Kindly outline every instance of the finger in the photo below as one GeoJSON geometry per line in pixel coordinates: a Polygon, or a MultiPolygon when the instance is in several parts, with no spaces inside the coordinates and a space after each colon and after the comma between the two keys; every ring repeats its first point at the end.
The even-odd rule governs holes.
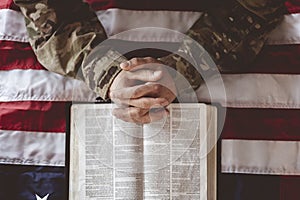
{"type": "Polygon", "coordinates": [[[131,87],[123,88],[123,89],[111,91],[109,96],[112,100],[117,99],[134,99],[144,97],[159,97],[157,96],[161,93],[162,89],[163,86],[159,84],[146,84],[144,85],[139,85],[131,87]]]}
{"type": "Polygon", "coordinates": [[[133,99],[115,99],[114,103],[115,102],[118,104],[120,104],[132,106],[144,109],[158,108],[167,106],[168,104],[169,106],[169,101],[164,98],[159,98],[145,97],[141,97],[143,98],[133,99]]]}
{"type": "Polygon", "coordinates": [[[161,62],[155,59],[150,57],[145,57],[147,58],[134,58],[128,61],[121,63],[120,66],[123,70],[128,71],[134,71],[147,68],[153,68],[161,66],[162,64],[161,62]]]}
{"type": "Polygon", "coordinates": [[[131,71],[126,73],[126,78],[132,80],[139,80],[145,82],[154,82],[158,81],[162,78],[163,74],[164,73],[160,70],[156,70],[141,69],[143,70],[139,70],[132,72],[131,71]]]}
{"type": "Polygon", "coordinates": [[[148,112],[150,110],[145,109],[141,109],[133,107],[129,107],[127,108],[115,108],[113,111],[113,115],[119,119],[128,122],[140,124],[144,124],[149,123],[160,120],[161,119],[165,116],[168,115],[168,112],[164,109],[155,110],[148,112]]]}
{"type": "Polygon", "coordinates": [[[177,91],[175,86],[173,87],[166,84],[156,83],[155,83],[148,82],[144,84],[147,85],[151,85],[149,86],[154,88],[153,89],[148,95],[148,97],[164,98],[169,101],[167,102],[172,102],[176,97],[177,91]]]}
{"type": "Polygon", "coordinates": [[[134,119],[142,117],[148,113],[150,111],[147,109],[138,108],[134,107],[129,107],[123,108],[117,107],[119,108],[114,108],[112,114],[115,116],[120,119],[134,119]]]}
{"type": "Polygon", "coordinates": [[[129,69],[139,65],[141,65],[149,63],[160,63],[160,61],[158,61],[158,60],[151,57],[140,58],[134,57],[136,58],[133,58],[127,61],[120,64],[120,66],[122,69],[129,70],[129,69]]]}
{"type": "Polygon", "coordinates": [[[129,70],[135,66],[143,64],[145,64],[145,62],[143,58],[133,58],[120,64],[120,67],[124,70],[129,70]]]}

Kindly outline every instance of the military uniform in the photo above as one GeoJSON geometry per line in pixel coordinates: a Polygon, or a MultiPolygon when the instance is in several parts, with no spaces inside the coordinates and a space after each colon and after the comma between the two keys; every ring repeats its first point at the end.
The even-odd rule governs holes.
{"type": "MultiPolygon", "coordinates": [[[[96,46],[107,38],[104,28],[100,23],[97,17],[87,4],[77,0],[62,1],[56,0],[39,0],[35,1],[27,0],[15,0],[15,2],[21,9],[26,18],[26,22],[29,35],[29,40],[39,60],[48,70],[62,74],[66,76],[83,79],[91,89],[104,99],[108,99],[108,91],[111,84],[121,70],[119,66],[121,62],[126,61],[125,57],[109,46],[105,46],[101,47],[103,51],[99,52],[99,56],[93,60],[86,62],[89,54],[96,46]]],[[[199,18],[187,33],[191,39],[185,39],[178,51],[160,59],[165,64],[172,67],[184,75],[194,89],[204,82],[200,74],[209,72],[211,68],[209,62],[207,62],[203,56],[202,52],[194,51],[193,42],[189,41],[193,39],[207,51],[217,65],[219,70],[230,70],[236,67],[247,66],[255,57],[260,51],[266,39],[267,34],[279,23],[285,11],[284,0],[228,0],[224,1],[214,1],[205,6],[204,14],[199,18]]]]}

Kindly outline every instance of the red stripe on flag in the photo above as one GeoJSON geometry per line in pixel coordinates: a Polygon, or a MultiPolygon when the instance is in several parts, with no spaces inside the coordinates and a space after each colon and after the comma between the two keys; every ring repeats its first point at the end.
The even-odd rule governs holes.
{"type": "Polygon", "coordinates": [[[183,0],[185,1],[179,0],[168,1],[156,0],[86,0],[91,6],[94,10],[103,10],[111,8],[116,8],[134,10],[160,10],[181,11],[203,11],[203,9],[208,3],[207,1],[191,0],[183,0]]]}
{"type": "Polygon", "coordinates": [[[19,11],[19,8],[14,4],[13,0],[1,0],[0,3],[0,9],[10,9],[14,10],[19,11]]]}
{"type": "Polygon", "coordinates": [[[300,198],[300,192],[299,188],[300,182],[300,176],[281,176],[280,179],[280,200],[299,200],[300,198]]]}
{"type": "Polygon", "coordinates": [[[0,41],[0,50],[1,54],[0,59],[0,70],[24,69],[45,69],[37,60],[37,59],[29,43],[16,42],[10,41],[0,41]]]}
{"type": "MultiPolygon", "coordinates": [[[[233,73],[260,73],[283,74],[300,74],[300,56],[300,45],[269,45],[264,47],[262,51],[251,65],[250,67],[240,68],[236,69],[233,73]]],[[[15,42],[9,41],[0,41],[0,49],[1,53],[0,62],[0,70],[25,69],[45,69],[37,60],[35,55],[28,43],[15,42]]]]}
{"type": "Polygon", "coordinates": [[[300,0],[289,0],[286,2],[286,6],[289,12],[292,13],[300,13],[300,0]]]}
{"type": "Polygon", "coordinates": [[[63,102],[49,102],[29,101],[24,102],[0,102],[0,129],[5,130],[31,131],[46,132],[56,132],[60,133],[66,131],[66,117],[68,113],[67,108],[67,103],[63,102]]]}
{"type": "Polygon", "coordinates": [[[226,115],[225,123],[223,128],[221,137],[224,139],[233,139],[256,140],[268,140],[291,141],[300,141],[300,136],[299,132],[300,128],[300,110],[270,109],[238,109],[228,108],[226,115]]]}
{"type": "MultiPolygon", "coordinates": [[[[95,0],[86,0],[92,7],[93,9],[98,10],[103,10],[111,8],[131,9],[134,10],[165,10],[188,11],[202,11],[204,6],[198,3],[200,2],[196,0],[184,0],[186,1],[179,0],[175,0],[170,3],[170,1],[152,0],[95,0]]],[[[300,0],[289,0],[286,2],[286,6],[290,13],[300,13],[300,0]]],[[[0,0],[0,9],[5,9],[20,10],[13,2],[13,0],[0,0]]]]}
{"type": "MultiPolygon", "coordinates": [[[[300,74],[300,45],[266,45],[263,49],[254,62],[250,64],[250,66],[245,67],[241,67],[234,70],[234,74],[247,73],[258,73],[281,74],[300,74]]],[[[232,73],[232,71],[229,72],[232,73]]]]}
{"type": "MultiPolygon", "coordinates": [[[[204,1],[199,2],[199,0],[184,0],[186,1],[178,0],[173,0],[172,2],[168,1],[154,0],[86,0],[91,6],[94,10],[103,10],[111,8],[116,8],[134,10],[162,10],[185,11],[203,11],[209,4],[214,2],[204,1]]],[[[292,13],[299,13],[300,11],[300,5],[299,0],[288,0],[286,3],[286,7],[287,7],[289,12],[292,13]]]]}

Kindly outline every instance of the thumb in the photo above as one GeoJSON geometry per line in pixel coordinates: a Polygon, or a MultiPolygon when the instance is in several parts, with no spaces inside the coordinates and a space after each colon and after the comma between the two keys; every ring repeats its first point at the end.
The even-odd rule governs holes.
{"type": "Polygon", "coordinates": [[[120,66],[123,70],[128,71],[131,69],[132,69],[132,67],[130,61],[124,61],[126,62],[122,62],[120,65],[120,66]]]}

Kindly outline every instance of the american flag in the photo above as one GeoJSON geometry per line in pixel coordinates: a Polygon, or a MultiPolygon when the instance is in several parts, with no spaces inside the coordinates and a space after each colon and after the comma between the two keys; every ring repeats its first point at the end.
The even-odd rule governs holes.
{"type": "MultiPolygon", "coordinates": [[[[288,11],[283,21],[270,35],[267,43],[263,50],[248,70],[239,71],[223,74],[224,85],[226,89],[227,99],[219,98],[220,103],[227,106],[226,118],[220,141],[220,164],[218,182],[218,189],[219,199],[268,199],[289,200],[300,199],[300,149],[300,133],[300,45],[300,0],[288,0],[286,4],[288,11]]],[[[94,101],[96,96],[81,81],[70,79],[48,71],[38,62],[28,42],[24,19],[21,13],[11,0],[1,0],[0,5],[0,189],[0,200],[24,200],[53,199],[58,200],[67,199],[68,187],[68,170],[67,149],[68,139],[67,130],[69,107],[72,101],[94,101]],[[80,92],[75,92],[73,88],[81,88],[80,92]]],[[[104,26],[108,36],[112,36],[123,31],[141,27],[161,27],[179,31],[184,33],[188,30],[201,14],[201,8],[197,7],[197,0],[175,0],[171,1],[151,0],[88,0],[104,26]]],[[[163,42],[177,42],[174,38],[164,33],[157,34],[149,32],[142,32],[137,35],[120,39],[132,41],[163,42]]],[[[200,87],[199,94],[205,94],[200,87]]]]}

